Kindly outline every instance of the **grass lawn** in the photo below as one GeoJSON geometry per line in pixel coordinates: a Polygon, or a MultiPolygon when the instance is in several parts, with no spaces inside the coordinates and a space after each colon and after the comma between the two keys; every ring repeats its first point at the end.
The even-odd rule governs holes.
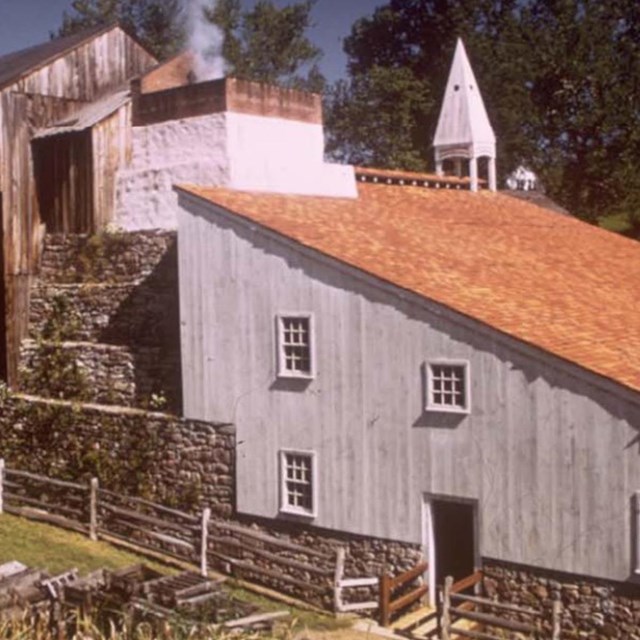
{"type": "Polygon", "coordinates": [[[92,542],[85,536],[59,528],[2,513],[0,517],[0,563],[17,560],[28,566],[47,570],[52,574],[60,573],[76,567],[82,575],[100,568],[114,569],[144,562],[158,570],[168,572],[168,568],[129,552],[123,551],[104,542],[92,542]]]}
{"type": "MultiPolygon", "coordinates": [[[[142,562],[160,571],[171,572],[175,570],[164,565],[151,561],[146,557],[122,550],[104,542],[92,542],[85,536],[59,528],[3,513],[0,517],[0,563],[16,560],[30,567],[45,569],[54,574],[77,568],[82,575],[101,568],[114,569],[142,562]]],[[[237,598],[258,605],[262,611],[289,609],[294,623],[287,623],[287,631],[313,629],[317,632],[325,632],[343,629],[350,624],[347,621],[296,608],[247,591],[235,586],[232,579],[226,585],[237,598]]]]}

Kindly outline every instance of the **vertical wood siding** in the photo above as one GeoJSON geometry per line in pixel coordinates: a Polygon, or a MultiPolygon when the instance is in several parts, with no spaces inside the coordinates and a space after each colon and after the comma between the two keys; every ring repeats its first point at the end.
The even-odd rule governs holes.
{"type": "MultiPolygon", "coordinates": [[[[155,64],[155,60],[119,28],[114,28],[26,76],[0,92],[0,190],[3,194],[4,260],[6,295],[1,310],[7,319],[8,375],[10,381],[15,379],[17,368],[17,348],[26,331],[29,276],[36,271],[43,232],[42,220],[46,218],[60,220],[63,209],[40,212],[33,170],[31,139],[36,130],[67,116],[87,103],[123,86],[127,80],[146,71],[155,64]]],[[[60,189],[58,204],[65,201],[70,208],[63,214],[85,220],[95,204],[82,205],[72,200],[71,179],[76,180],[81,165],[69,165],[66,174],[69,179],[60,189]]],[[[55,161],[64,175],[64,164],[78,158],[79,146],[64,148],[63,156],[55,161]]],[[[107,184],[102,203],[107,209],[99,208],[100,220],[109,216],[107,203],[112,186],[107,184]]],[[[111,156],[101,165],[108,169],[114,164],[111,156]]],[[[85,187],[94,176],[89,172],[85,187]]]]}
{"type": "Polygon", "coordinates": [[[236,422],[238,446],[238,511],[271,518],[278,517],[278,451],[283,447],[317,452],[319,491],[318,515],[313,524],[332,529],[416,542],[421,542],[421,506],[424,493],[478,500],[480,519],[480,551],[483,556],[616,579],[628,579],[631,568],[630,498],[640,485],[638,438],[640,407],[637,400],[617,396],[590,382],[587,372],[569,371],[550,356],[535,357],[516,349],[510,341],[433,304],[430,308],[407,295],[402,298],[346,270],[342,271],[237,222],[231,222],[211,208],[182,197],[194,214],[180,211],[179,248],[184,404],[187,417],[236,422]],[[274,316],[282,312],[313,312],[316,331],[317,377],[309,383],[277,379],[274,316]],[[425,362],[437,358],[456,358],[470,361],[472,410],[469,416],[424,411],[425,362]]]}

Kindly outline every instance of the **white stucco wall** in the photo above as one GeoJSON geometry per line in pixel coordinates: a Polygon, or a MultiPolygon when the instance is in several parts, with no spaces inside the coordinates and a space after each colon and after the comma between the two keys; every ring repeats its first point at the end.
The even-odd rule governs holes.
{"type": "Polygon", "coordinates": [[[244,190],[341,197],[357,197],[353,168],[345,165],[332,165],[324,162],[324,141],[322,125],[299,122],[290,120],[235,113],[227,113],[228,152],[231,164],[231,187],[244,190]]]}
{"type": "Polygon", "coordinates": [[[127,230],[157,228],[173,229],[177,227],[176,215],[177,197],[172,188],[174,184],[189,183],[212,185],[227,185],[229,181],[229,163],[226,139],[226,114],[214,114],[132,128],[132,158],[129,166],[118,174],[115,224],[127,230]]]}
{"type": "Polygon", "coordinates": [[[324,163],[324,142],[322,125],[284,119],[227,112],[189,118],[133,128],[131,161],[127,168],[118,172],[115,224],[127,230],[159,228],[176,229],[177,196],[172,190],[173,184],[192,183],[207,186],[227,186],[241,190],[339,197],[357,197],[356,182],[352,166],[324,163]]]}

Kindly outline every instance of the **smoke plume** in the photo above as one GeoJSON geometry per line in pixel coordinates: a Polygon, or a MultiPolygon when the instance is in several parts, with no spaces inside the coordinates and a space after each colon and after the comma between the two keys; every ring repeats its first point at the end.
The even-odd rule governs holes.
{"type": "Polygon", "coordinates": [[[222,55],[223,35],[220,29],[206,18],[206,11],[212,11],[215,7],[215,0],[185,0],[187,13],[188,46],[194,55],[194,73],[198,82],[216,79],[224,76],[225,70],[225,61],[222,55]]]}

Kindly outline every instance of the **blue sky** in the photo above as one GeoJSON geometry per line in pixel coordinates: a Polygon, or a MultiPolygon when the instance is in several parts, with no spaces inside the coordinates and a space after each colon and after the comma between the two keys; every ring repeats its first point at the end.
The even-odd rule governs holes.
{"type": "MultiPolygon", "coordinates": [[[[0,0],[0,55],[27,47],[48,40],[50,31],[55,31],[60,24],[63,10],[70,10],[71,0],[0,0]]],[[[321,69],[330,81],[344,74],[345,58],[342,49],[342,39],[349,34],[353,22],[359,17],[370,14],[377,5],[385,4],[385,0],[317,0],[313,13],[315,25],[309,33],[310,37],[325,52],[321,64],[321,69]]],[[[275,0],[276,5],[283,6],[290,3],[286,0],[275,0]]],[[[256,0],[243,0],[244,6],[251,6],[256,0]]]]}

